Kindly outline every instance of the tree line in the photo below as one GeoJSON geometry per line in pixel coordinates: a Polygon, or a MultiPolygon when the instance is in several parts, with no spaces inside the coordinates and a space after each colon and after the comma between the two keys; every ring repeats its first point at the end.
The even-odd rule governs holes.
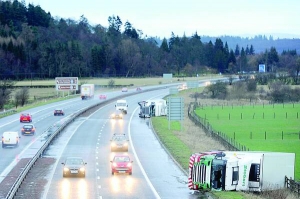
{"type": "Polygon", "coordinates": [[[78,21],[68,19],[51,17],[51,13],[47,13],[40,7],[29,3],[27,7],[24,2],[15,1],[0,1],[0,78],[17,80],[26,79],[38,79],[53,78],[63,76],[90,77],[143,77],[160,76],[164,73],[172,73],[179,76],[194,76],[206,73],[221,73],[234,74],[244,71],[258,71],[258,64],[266,64],[268,72],[285,71],[292,75],[299,74],[299,57],[296,50],[289,49],[279,54],[274,46],[262,53],[255,53],[255,46],[251,45],[243,47],[236,44],[235,49],[230,49],[227,43],[218,38],[213,41],[203,42],[196,31],[191,37],[184,35],[180,37],[172,32],[170,38],[164,38],[159,46],[154,37],[147,37],[142,30],[137,29],[127,20],[124,24],[119,16],[112,15],[108,17],[108,28],[101,25],[91,25],[86,18],[82,15],[78,21]]]}

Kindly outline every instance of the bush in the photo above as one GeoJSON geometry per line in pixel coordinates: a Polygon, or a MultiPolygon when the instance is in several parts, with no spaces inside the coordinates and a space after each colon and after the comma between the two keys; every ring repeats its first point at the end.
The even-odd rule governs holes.
{"type": "Polygon", "coordinates": [[[113,87],[115,84],[115,80],[111,79],[110,79],[108,83],[108,84],[109,87],[113,87]]]}

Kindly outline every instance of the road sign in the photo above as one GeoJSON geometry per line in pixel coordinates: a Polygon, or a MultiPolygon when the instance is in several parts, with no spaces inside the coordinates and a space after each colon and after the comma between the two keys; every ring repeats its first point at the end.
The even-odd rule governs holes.
{"type": "Polygon", "coordinates": [[[199,86],[199,82],[197,81],[189,81],[187,82],[187,86],[190,90],[190,88],[198,88],[199,86]]]}
{"type": "Polygon", "coordinates": [[[56,86],[56,90],[59,91],[65,91],[74,90],[78,90],[78,77],[57,77],[55,78],[56,86]]]}
{"type": "Polygon", "coordinates": [[[168,117],[168,120],[184,120],[184,98],[182,97],[168,97],[167,99],[168,109],[167,113],[168,117]]]}
{"type": "Polygon", "coordinates": [[[178,88],[170,88],[169,90],[169,94],[178,94],[178,88]]]}

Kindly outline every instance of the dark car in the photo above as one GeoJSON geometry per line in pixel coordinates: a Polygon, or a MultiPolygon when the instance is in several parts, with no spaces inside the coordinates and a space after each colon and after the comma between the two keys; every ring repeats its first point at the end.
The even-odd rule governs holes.
{"type": "Polygon", "coordinates": [[[59,109],[55,109],[54,112],[54,116],[59,116],[60,115],[64,116],[64,112],[63,109],[57,108],[59,109]]]}
{"type": "Polygon", "coordinates": [[[123,112],[120,110],[115,110],[114,113],[111,114],[111,118],[114,119],[123,119],[123,112]]]}
{"type": "Polygon", "coordinates": [[[23,126],[21,130],[22,135],[34,135],[35,133],[36,128],[35,127],[33,124],[27,124],[23,125],[23,126]]]}
{"type": "Polygon", "coordinates": [[[85,163],[81,157],[69,157],[61,164],[65,166],[63,166],[63,177],[74,176],[85,177],[86,171],[85,165],[88,163],[85,163]]]}
{"type": "Polygon", "coordinates": [[[31,114],[27,113],[21,113],[20,116],[20,122],[32,122],[32,118],[31,114]]]}
{"type": "Polygon", "coordinates": [[[112,161],[110,161],[111,163],[111,172],[113,176],[115,172],[116,173],[129,173],[127,174],[132,175],[132,162],[134,161],[131,161],[129,156],[127,155],[115,155],[112,161]]]}
{"type": "Polygon", "coordinates": [[[123,151],[127,152],[128,150],[128,144],[129,140],[127,138],[125,134],[114,134],[111,140],[111,149],[112,153],[114,151],[123,151]]]}

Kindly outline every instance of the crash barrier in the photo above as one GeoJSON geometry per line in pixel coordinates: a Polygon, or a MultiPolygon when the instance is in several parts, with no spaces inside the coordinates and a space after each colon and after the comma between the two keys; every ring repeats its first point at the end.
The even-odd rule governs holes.
{"type": "MultiPolygon", "coordinates": [[[[73,114],[70,118],[65,121],[52,133],[48,132],[48,139],[38,151],[34,157],[29,161],[22,171],[9,191],[6,197],[6,199],[13,199],[22,183],[26,177],[26,176],[30,170],[34,165],[38,158],[42,157],[44,152],[47,148],[58,135],[71,123],[79,116],[84,113],[98,106],[101,106],[107,104],[111,102],[125,97],[134,95],[139,94],[142,92],[148,92],[156,90],[163,89],[167,88],[167,86],[164,86],[156,88],[148,89],[135,93],[129,93],[123,94],[119,96],[114,97],[108,100],[102,101],[91,106],[83,109],[73,114]]],[[[51,127],[47,128],[51,130],[51,127]]]]}
{"type": "Polygon", "coordinates": [[[1,112],[0,111],[0,116],[4,116],[12,114],[18,111],[14,110],[16,109],[12,109],[8,110],[5,110],[1,112]]]}
{"type": "Polygon", "coordinates": [[[296,182],[296,181],[287,177],[285,177],[285,182],[286,188],[287,188],[292,192],[297,194],[299,198],[300,196],[300,182],[296,182]]]}
{"type": "Polygon", "coordinates": [[[206,134],[207,135],[214,138],[216,140],[223,144],[226,148],[226,149],[234,151],[234,150],[243,151],[249,151],[249,148],[237,142],[232,138],[230,138],[222,132],[214,131],[211,125],[204,119],[198,116],[194,111],[197,107],[198,106],[197,103],[190,103],[188,109],[188,115],[189,119],[193,121],[196,125],[202,128],[206,134]]]}

